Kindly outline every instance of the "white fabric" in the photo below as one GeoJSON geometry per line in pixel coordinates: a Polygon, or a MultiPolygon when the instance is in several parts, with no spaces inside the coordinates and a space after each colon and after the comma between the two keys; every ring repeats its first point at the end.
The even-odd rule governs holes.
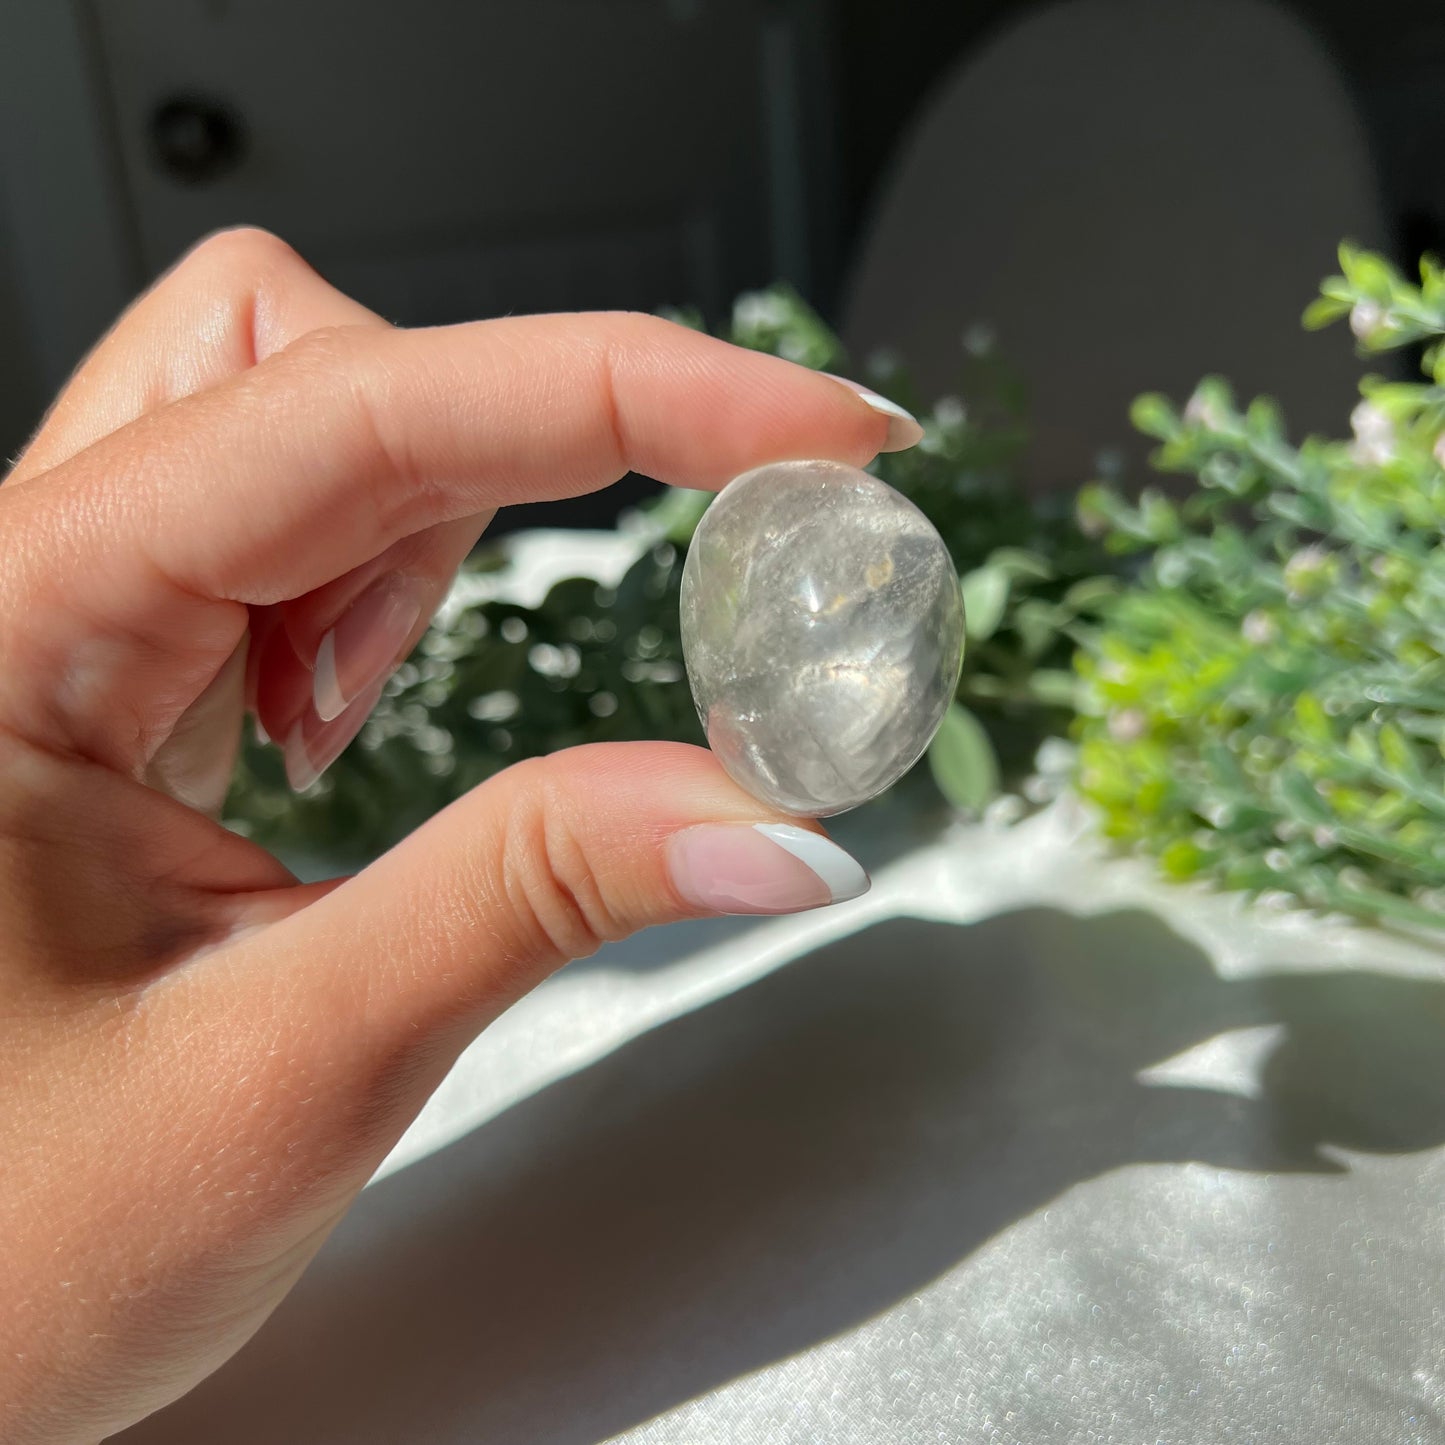
{"type": "MultiPolygon", "coordinates": [[[[833,911],[760,924],[662,931],[563,971],[476,1043],[290,1298],[249,1348],[191,1397],[123,1436],[132,1445],[273,1441],[683,1445],[1154,1442],[1445,1443],[1445,958],[1433,945],[1243,909],[1236,900],[1153,883],[1142,867],[1101,858],[1066,803],[1007,832],[952,828],[879,871],[873,893],[833,911]]],[[[846,831],[884,827],[854,814],[839,831],[859,852],[888,851],[890,839],[846,831]]]]}

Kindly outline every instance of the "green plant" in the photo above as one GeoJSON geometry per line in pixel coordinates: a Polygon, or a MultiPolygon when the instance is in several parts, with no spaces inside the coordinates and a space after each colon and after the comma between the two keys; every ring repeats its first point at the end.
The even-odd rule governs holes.
{"type": "MultiPolygon", "coordinates": [[[[560,581],[536,608],[496,600],[447,609],[394,679],[358,742],[304,798],[289,793],[276,749],[246,745],[226,811],[233,826],[270,843],[346,861],[362,861],[399,838],[464,790],[515,760],[586,741],[651,737],[702,741],[682,668],[676,600],[686,544],[710,496],[670,491],[631,522],[642,554],[615,589],[585,576],[560,581]]],[[[1024,439],[1022,387],[977,334],[961,355],[959,394],[925,407],[900,367],[887,356],[874,358],[868,380],[918,413],[927,433],[918,448],[878,459],[876,473],[916,502],[938,527],[963,574],[971,640],[954,711],[930,754],[933,773],[946,795],[960,807],[980,808],[1003,780],[1027,770],[1040,740],[1068,724],[1075,681],[1069,669],[1074,622],[1110,585],[1092,580],[1105,555],[1078,527],[1066,497],[1032,504],[1017,484],[1024,439]]],[[[738,299],[727,334],[733,342],[835,372],[849,365],[837,338],[795,294],[777,288],[738,299]]],[[[469,561],[455,597],[463,596],[478,573],[501,565],[493,550],[469,561]]]]}
{"type": "Polygon", "coordinates": [[[1445,516],[1445,271],[1426,259],[1416,286],[1377,256],[1343,247],[1340,269],[1304,315],[1313,328],[1345,318],[1367,354],[1425,342],[1422,382],[1365,377],[1349,440],[1289,443],[1276,407],[1262,399],[1241,410],[1222,380],[1205,380],[1180,412],[1159,396],[1144,396],[1134,406],[1134,423],[1160,441],[1156,466],[1196,477],[1200,488],[1180,503],[1151,491],[1132,504],[1104,486],[1084,489],[1080,519],[1112,552],[1144,556],[1136,581],[1104,606],[1104,622],[1080,655],[1079,788],[1097,807],[1108,836],[1157,855],[1165,872],[1365,918],[1439,927],[1445,920],[1445,552],[1440,541],[1445,516]]]}

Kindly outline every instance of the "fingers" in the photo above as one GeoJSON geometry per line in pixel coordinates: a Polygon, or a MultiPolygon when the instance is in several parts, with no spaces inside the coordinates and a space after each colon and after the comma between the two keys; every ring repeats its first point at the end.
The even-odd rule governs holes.
{"type": "Polygon", "coordinates": [[[43,1050],[21,1055],[20,1069],[46,1145],[24,1211],[8,1221],[7,1250],[23,1267],[6,1285],[23,1310],[17,1337],[52,1345],[80,1320],[70,1382],[143,1378],[156,1386],[145,1403],[160,1404],[237,1347],[274,1306],[476,1028],[562,957],[646,922],[718,908],[803,908],[862,885],[862,874],[816,833],[795,828],[744,797],[699,750],[643,745],[587,749],[510,772],[441,817],[380,865],[330,891],[273,888],[243,904],[236,926],[249,932],[100,1006],[72,1007],[43,1050]],[[68,1260],[84,1259],[84,1277],[104,1288],[67,1291],[68,1260]],[[125,1148],[95,1148],[97,1118],[125,1148]],[[163,1341],[167,1370],[155,1371],[154,1341],[163,1341]]]}
{"type": "Polygon", "coordinates": [[[242,228],[215,233],[190,250],[124,313],[78,368],[6,482],[12,486],[55,467],[126,424],[181,397],[205,390],[254,366],[309,331],[328,326],[387,326],[381,318],[328,284],[286,243],[262,230],[242,228]]]}
{"type": "Polygon", "coordinates": [[[115,553],[133,551],[177,586],[197,596],[269,604],[321,586],[423,528],[526,500],[545,500],[597,489],[632,469],[688,487],[713,487],[762,460],[817,454],[864,463],[888,441],[890,420],[854,392],[816,373],[641,315],[523,317],[415,333],[347,328],[313,332],[232,382],[184,400],[104,440],[73,461],[47,491],[55,506],[93,515],[120,473],[131,481],[124,515],[107,514],[115,553]]]}
{"type": "Polygon", "coordinates": [[[0,565],[0,645],[19,662],[0,682],[0,722],[134,771],[235,650],[253,608],[298,598],[367,565],[406,537],[513,502],[572,494],[607,484],[631,468],[683,485],[708,488],[768,459],[817,455],[861,463],[898,436],[896,420],[835,381],[774,358],[747,352],[650,317],[602,315],[524,318],[412,333],[364,327],[312,332],[248,372],[141,418],[1,501],[6,527],[39,543],[0,565]],[[169,694],[158,697],[153,678],[164,666],[169,694]]]}
{"type": "MultiPolygon", "coordinates": [[[[174,400],[210,388],[254,366],[310,330],[337,325],[387,327],[383,320],[326,283],[287,244],[263,231],[245,228],[218,233],[197,245],[133,304],[81,365],[7,483],[10,488],[35,480],[103,437],[174,400]]],[[[244,639],[146,763],[143,776],[153,785],[208,813],[218,809],[229,780],[242,704],[254,705],[259,690],[274,704],[262,721],[279,739],[295,728],[312,695],[312,667],[321,635],[388,566],[404,568],[420,592],[418,635],[447,589],[452,575],[486,523],[477,519],[416,538],[311,596],[289,602],[279,618],[260,608],[253,616],[249,649],[244,639]],[[265,646],[279,620],[298,652],[294,658],[285,652],[285,638],[265,646]],[[244,676],[243,691],[232,685],[244,676]]],[[[388,644],[394,663],[415,638],[386,636],[371,645],[388,644]]],[[[373,679],[357,679],[353,693],[373,679]]]]}
{"type": "MultiPolygon", "coordinates": [[[[325,1060],[338,1072],[325,1081],[307,1080],[307,1094],[355,1101],[398,1075],[420,1081],[391,1104],[377,1148],[386,1149],[437,1074],[472,1034],[560,963],[651,924],[713,913],[788,913],[855,896],[868,886],[864,871],[821,833],[770,811],[737,788],[707,752],[678,744],[591,745],[512,767],[452,806],[371,867],[264,934],[264,951],[234,950],[210,986],[223,995],[227,1027],[254,1028],[283,1059],[325,1060]],[[286,1031],[306,1038],[305,1050],[289,1050],[286,1031]]],[[[204,960],[188,987],[207,988],[204,960]]],[[[220,1006],[191,1001],[196,1017],[220,1006]]]]}
{"type": "Polygon", "coordinates": [[[382,1006],[397,1026],[504,1006],[560,964],[650,925],[713,913],[783,913],[826,904],[864,891],[867,875],[818,830],[805,831],[741,791],[703,749],[678,744],[638,743],[583,746],[513,766],[447,809],[381,859],[285,926],[298,949],[313,960],[307,986],[330,1005],[355,992],[359,959],[365,970],[369,1009],[382,1006]]]}
{"type": "Polygon", "coordinates": [[[306,742],[322,724],[333,723],[361,694],[380,684],[411,651],[447,594],[455,572],[476,541],[488,518],[470,518],[437,526],[393,546],[382,557],[297,600],[266,611],[279,621],[255,637],[254,685],[250,700],[265,732],[283,746],[293,787],[307,787],[350,740],[365,716],[347,733],[331,728],[327,743],[337,745],[323,763],[306,742]]]}

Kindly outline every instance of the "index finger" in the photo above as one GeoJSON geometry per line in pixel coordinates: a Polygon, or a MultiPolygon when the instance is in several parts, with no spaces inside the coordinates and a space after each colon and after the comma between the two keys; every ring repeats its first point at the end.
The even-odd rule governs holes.
{"type": "MultiPolygon", "coordinates": [[[[632,469],[681,486],[711,488],[764,461],[817,456],[862,465],[879,451],[917,441],[918,426],[880,409],[844,384],[777,358],[747,351],[655,318],[625,314],[517,318],[415,332],[343,327],[312,332],[240,376],[139,419],[58,467],[44,486],[15,493],[5,521],[48,543],[12,555],[1,628],[25,626],[24,647],[5,652],[25,659],[24,678],[11,671],[33,715],[55,716],[34,691],[47,677],[65,679],[65,710],[100,718],[122,680],[155,672],[158,654],[194,655],[198,635],[219,663],[240,640],[247,605],[263,605],[304,595],[428,527],[516,502],[574,495],[608,484],[632,469]],[[105,618],[105,648],[93,646],[98,617],[105,618]],[[74,658],[91,659],[79,687],[74,658]]],[[[130,748],[135,748],[135,699],[127,696],[130,748]]],[[[121,762],[108,746],[85,750],[121,762]]]]}
{"type": "MultiPolygon", "coordinates": [[[[781,359],[741,349],[656,318],[626,313],[507,319],[413,332],[344,327],[315,331],[221,387],[182,400],[121,430],[75,458],[46,498],[74,520],[104,510],[108,588],[133,580],[130,556],[195,595],[258,604],[299,596],[425,528],[521,501],[554,499],[597,489],[634,470],[676,485],[709,490],[763,461],[814,456],[862,464],[895,441],[900,423],[842,384],[781,359]],[[121,515],[111,507],[118,470],[130,474],[121,515]]],[[[145,608],[145,592],[128,587],[107,594],[112,606],[145,608]]],[[[84,575],[97,559],[89,557],[75,571],[84,575]]]]}

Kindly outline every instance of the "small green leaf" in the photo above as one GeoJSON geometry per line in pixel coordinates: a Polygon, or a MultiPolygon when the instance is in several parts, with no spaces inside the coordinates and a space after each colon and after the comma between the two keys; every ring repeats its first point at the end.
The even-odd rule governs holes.
{"type": "Polygon", "coordinates": [[[972,812],[981,811],[999,790],[999,765],[991,742],[975,715],[956,701],[950,707],[928,751],[929,766],[940,791],[952,806],[972,812]]]}
{"type": "Polygon", "coordinates": [[[1419,762],[1409,742],[1397,726],[1388,722],[1381,725],[1377,734],[1381,753],[1387,765],[1405,778],[1418,781],[1422,775],[1419,762]]]}
{"type": "Polygon", "coordinates": [[[1141,527],[1151,542],[1160,545],[1175,541],[1180,535],[1180,522],[1177,508],[1160,493],[1151,488],[1146,488],[1140,496],[1139,513],[1141,527]]]}
{"type": "Polygon", "coordinates": [[[1030,676],[1029,689],[1032,697],[1044,706],[1072,709],[1076,709],[1079,684],[1079,679],[1073,672],[1061,669],[1038,669],[1030,676]]]}
{"type": "Polygon", "coordinates": [[[1355,726],[1348,734],[1346,746],[1349,755],[1356,760],[1367,765],[1377,764],[1379,760],[1379,752],[1374,740],[1369,731],[1362,726],[1355,726]]]}
{"type": "Polygon", "coordinates": [[[1277,791],[1287,813],[1297,821],[1311,827],[1327,826],[1338,822],[1337,817],[1304,774],[1294,768],[1284,767],[1277,776],[1277,791]]]}
{"type": "Polygon", "coordinates": [[[659,498],[645,509],[645,513],[666,540],[680,547],[686,547],[703,514],[714,499],[713,493],[677,488],[668,488],[659,498]]]}
{"type": "Polygon", "coordinates": [[[1308,330],[1319,330],[1334,323],[1348,314],[1351,308],[1349,302],[1330,296],[1321,296],[1310,303],[1306,308],[1301,319],[1303,327],[1308,330]]]}
{"type": "Polygon", "coordinates": [[[1129,412],[1131,424],[1140,432],[1161,439],[1166,439],[1175,433],[1179,426],[1179,417],[1171,403],[1162,395],[1151,393],[1139,396],[1132,404],[1129,412]]]}
{"type": "Polygon", "coordinates": [[[986,565],[963,576],[960,580],[962,592],[967,636],[972,641],[982,641],[992,636],[997,629],[1006,609],[1010,586],[1009,574],[1002,568],[986,565]]]}
{"type": "Polygon", "coordinates": [[[1057,639],[1061,624],[1059,609],[1054,605],[1038,599],[1029,599],[1017,608],[1011,619],[1012,628],[1022,642],[1025,657],[1030,661],[1042,657],[1057,639]]]}
{"type": "Polygon", "coordinates": [[[1245,415],[1246,430],[1255,439],[1263,441],[1280,441],[1285,433],[1282,414],[1278,405],[1272,398],[1261,396],[1254,399],[1247,408],[1245,415]]]}
{"type": "Polygon", "coordinates": [[[1379,255],[1344,244],[1340,247],[1339,256],[1341,267],[1351,286],[1377,300],[1387,300],[1403,280],[1395,269],[1379,255]]]}
{"type": "Polygon", "coordinates": [[[1193,841],[1186,839],[1177,839],[1164,847],[1160,854],[1160,865],[1167,876],[1178,881],[1186,880],[1198,874],[1207,861],[1207,855],[1193,841]]]}
{"type": "Polygon", "coordinates": [[[1049,581],[1055,576],[1054,570],[1047,560],[1039,555],[1016,547],[1001,547],[994,550],[987,559],[986,566],[1000,568],[1013,580],[1027,580],[1049,581]]]}
{"type": "Polygon", "coordinates": [[[1111,551],[1132,548],[1138,535],[1135,510],[1111,487],[1104,482],[1088,483],[1080,489],[1076,501],[1076,516],[1079,527],[1085,536],[1103,538],[1111,551]]]}
{"type": "Polygon", "coordinates": [[[1065,608],[1075,613],[1089,611],[1100,606],[1118,594],[1121,586],[1116,579],[1102,576],[1084,579],[1074,584],[1065,592],[1062,603],[1065,608]]]}
{"type": "Polygon", "coordinates": [[[1328,715],[1319,701],[1312,693],[1299,694],[1294,703],[1294,714],[1301,738],[1314,742],[1329,742],[1333,737],[1333,729],[1328,715]]]}

